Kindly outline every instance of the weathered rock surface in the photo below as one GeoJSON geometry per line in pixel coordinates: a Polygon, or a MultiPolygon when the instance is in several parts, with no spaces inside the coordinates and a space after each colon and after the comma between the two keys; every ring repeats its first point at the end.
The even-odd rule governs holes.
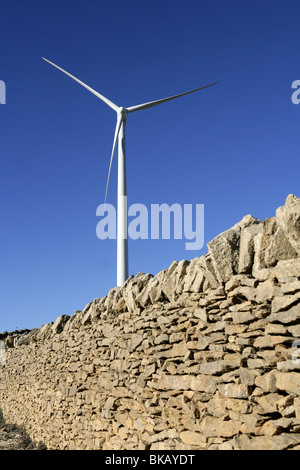
{"type": "Polygon", "coordinates": [[[284,206],[278,209],[275,217],[262,221],[249,216],[211,241],[207,255],[188,261],[173,262],[170,267],[155,276],[140,273],[130,277],[123,287],[112,289],[107,296],[89,303],[82,312],[77,310],[72,316],[62,315],[53,323],[36,330],[1,334],[0,340],[6,343],[6,364],[0,366],[0,406],[7,421],[23,425],[35,441],[44,441],[48,449],[190,449],[194,450],[213,449],[270,449],[275,450],[300,449],[300,199],[290,194],[284,206]]]}

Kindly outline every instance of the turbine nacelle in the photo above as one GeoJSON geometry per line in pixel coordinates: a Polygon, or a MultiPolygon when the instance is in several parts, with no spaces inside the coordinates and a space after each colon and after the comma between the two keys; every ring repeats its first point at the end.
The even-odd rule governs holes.
{"type": "Polygon", "coordinates": [[[125,126],[127,122],[126,116],[127,118],[127,109],[123,107],[119,107],[117,110],[117,127],[118,125],[119,120],[123,122],[124,122],[125,126]]]}

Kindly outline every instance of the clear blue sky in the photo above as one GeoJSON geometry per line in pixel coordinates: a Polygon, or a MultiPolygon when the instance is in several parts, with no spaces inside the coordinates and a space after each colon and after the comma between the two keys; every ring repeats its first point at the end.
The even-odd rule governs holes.
{"type": "MultiPolygon", "coordinates": [[[[130,106],[189,90],[216,81],[217,86],[148,110],[129,115],[127,129],[128,204],[174,203],[205,204],[205,246],[200,252],[186,251],[184,240],[142,240],[129,242],[131,273],[148,272],[155,274],[170,265],[173,260],[190,259],[206,253],[206,245],[213,237],[232,226],[248,213],[262,219],[273,216],[290,192],[300,196],[299,183],[300,107],[291,103],[292,82],[300,78],[299,56],[300,42],[299,18],[300,6],[297,0],[253,0],[247,3],[236,0],[137,1],[11,0],[1,2],[1,50],[0,79],[5,81],[7,89],[7,105],[0,105],[1,146],[0,199],[1,221],[0,270],[0,331],[39,327],[63,314],[71,315],[96,297],[104,297],[116,283],[116,241],[100,241],[96,236],[96,207],[103,202],[116,114],[93,95],[42,60],[43,56],[63,67],[119,105],[130,106]]],[[[107,202],[116,203],[117,162],[115,158],[107,202]]]]}

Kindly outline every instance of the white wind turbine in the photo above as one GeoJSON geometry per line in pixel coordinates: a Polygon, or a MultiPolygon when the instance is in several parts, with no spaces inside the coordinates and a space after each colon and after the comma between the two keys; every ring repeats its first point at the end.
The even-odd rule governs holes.
{"type": "Polygon", "coordinates": [[[125,137],[126,117],[128,113],[150,108],[157,105],[211,86],[215,85],[217,82],[189,91],[169,97],[157,100],[126,108],[120,107],[63,69],[48,60],[44,58],[42,59],[69,76],[103,101],[117,113],[117,121],[115,131],[114,138],[109,167],[105,198],[105,203],[107,198],[107,194],[113,157],[117,139],[119,138],[118,143],[118,197],[117,220],[117,286],[122,286],[128,278],[128,250],[127,227],[127,195],[126,172],[126,160],[125,137]]]}

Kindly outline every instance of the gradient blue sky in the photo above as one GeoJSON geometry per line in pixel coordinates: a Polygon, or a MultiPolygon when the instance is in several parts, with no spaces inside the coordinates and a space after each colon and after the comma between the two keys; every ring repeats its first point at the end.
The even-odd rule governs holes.
{"type": "MultiPolygon", "coordinates": [[[[130,273],[149,272],[155,274],[170,265],[173,260],[190,259],[207,252],[206,245],[213,237],[232,226],[249,213],[261,219],[274,216],[276,208],[284,203],[289,192],[300,196],[299,181],[300,107],[291,103],[291,83],[300,77],[299,56],[300,36],[299,23],[300,5],[297,0],[253,0],[249,2],[234,0],[139,1],[12,0],[1,2],[1,54],[0,77],[7,85],[7,104],[0,106],[1,147],[0,198],[1,221],[0,240],[0,331],[39,327],[63,314],[71,315],[96,297],[103,297],[116,283],[116,244],[115,240],[99,241],[96,236],[96,207],[103,202],[116,114],[93,95],[42,60],[43,56],[63,67],[119,105],[129,106],[175,94],[218,81],[217,86],[148,110],[128,115],[127,131],[128,204],[174,203],[205,204],[205,247],[199,252],[185,251],[185,240],[149,240],[129,241],[130,273]]],[[[107,202],[116,203],[117,163],[115,158],[107,202]]]]}

